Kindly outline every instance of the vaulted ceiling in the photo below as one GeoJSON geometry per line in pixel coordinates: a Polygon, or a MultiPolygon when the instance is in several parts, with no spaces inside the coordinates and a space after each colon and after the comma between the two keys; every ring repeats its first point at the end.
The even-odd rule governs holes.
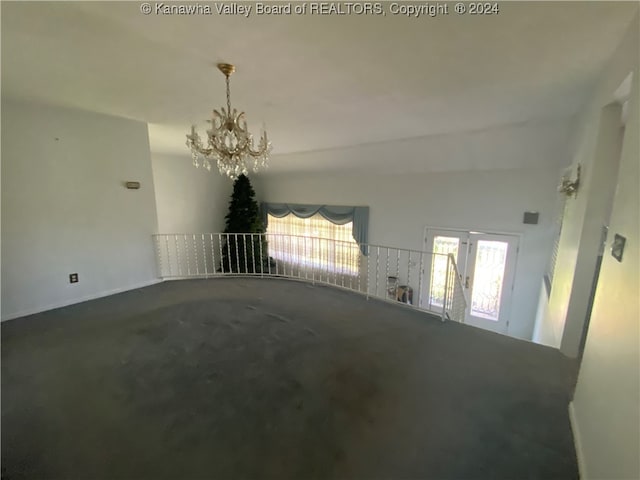
{"type": "Polygon", "coordinates": [[[385,15],[249,15],[218,15],[212,2],[213,15],[142,15],[139,2],[2,2],[2,96],[90,110],[149,122],[152,150],[185,152],[184,135],[192,122],[203,125],[211,109],[224,105],[224,78],[214,67],[219,60],[235,63],[238,71],[232,78],[232,103],[247,112],[250,127],[257,131],[265,121],[276,153],[299,152],[469,130],[575,114],[638,9],[636,2],[501,2],[499,14],[487,16],[456,15],[451,7],[448,15],[414,18],[392,14],[388,2],[384,7],[385,15]]]}

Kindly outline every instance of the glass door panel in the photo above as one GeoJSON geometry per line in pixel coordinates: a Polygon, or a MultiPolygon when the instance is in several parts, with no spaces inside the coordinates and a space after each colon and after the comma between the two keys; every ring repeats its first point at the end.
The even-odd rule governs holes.
{"type": "Polygon", "coordinates": [[[442,311],[446,284],[447,255],[452,254],[458,266],[466,258],[467,232],[428,230],[425,245],[426,251],[432,252],[436,254],[426,262],[424,273],[425,276],[424,289],[425,296],[421,295],[421,307],[440,313],[442,311]]]}
{"type": "Polygon", "coordinates": [[[481,234],[470,234],[469,258],[465,286],[467,300],[469,304],[466,319],[466,323],[501,333],[506,333],[508,325],[509,311],[515,268],[515,263],[517,251],[517,237],[505,235],[481,234]]]}
{"type": "Polygon", "coordinates": [[[442,255],[436,255],[431,264],[429,298],[429,305],[436,308],[443,308],[446,285],[447,259],[447,254],[452,254],[457,258],[460,246],[460,239],[455,237],[439,236],[435,236],[434,241],[434,247],[433,252],[442,255]]]}
{"type": "Polygon", "coordinates": [[[508,243],[504,242],[480,240],[477,244],[475,263],[475,270],[473,280],[474,287],[472,291],[471,302],[471,314],[496,322],[499,318],[500,303],[505,271],[508,243]]]}

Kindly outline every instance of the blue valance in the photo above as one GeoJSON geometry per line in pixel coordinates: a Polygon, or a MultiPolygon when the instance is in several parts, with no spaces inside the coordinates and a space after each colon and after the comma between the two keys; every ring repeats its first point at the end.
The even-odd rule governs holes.
{"type": "Polygon", "coordinates": [[[366,246],[368,239],[369,207],[338,206],[322,205],[285,204],[277,203],[261,203],[261,209],[264,225],[266,226],[268,222],[268,214],[281,219],[291,213],[300,218],[309,218],[318,213],[331,222],[338,225],[343,225],[353,221],[352,232],[353,238],[360,246],[362,253],[366,255],[366,246]]]}

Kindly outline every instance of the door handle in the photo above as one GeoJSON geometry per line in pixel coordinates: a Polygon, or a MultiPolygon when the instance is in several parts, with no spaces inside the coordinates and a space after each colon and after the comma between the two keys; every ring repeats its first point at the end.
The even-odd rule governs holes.
{"type": "Polygon", "coordinates": [[[469,289],[470,285],[470,277],[468,276],[466,276],[465,281],[465,288],[468,289],[469,289]]]}

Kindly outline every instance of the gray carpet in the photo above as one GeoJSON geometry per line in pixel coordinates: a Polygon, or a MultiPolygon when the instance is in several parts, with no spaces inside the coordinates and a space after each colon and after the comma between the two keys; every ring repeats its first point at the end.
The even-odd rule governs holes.
{"type": "Polygon", "coordinates": [[[444,323],[425,314],[332,288],[278,279],[217,279],[169,282],[20,319],[2,324],[2,478],[128,479],[395,478],[452,479],[572,479],[578,476],[567,408],[577,367],[557,351],[451,322],[444,323]]]}

